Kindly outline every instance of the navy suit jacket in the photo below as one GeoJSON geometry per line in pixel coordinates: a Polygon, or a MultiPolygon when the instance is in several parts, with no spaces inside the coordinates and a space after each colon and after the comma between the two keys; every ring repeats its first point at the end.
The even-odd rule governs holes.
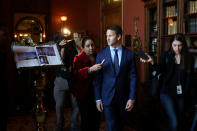
{"type": "Polygon", "coordinates": [[[115,73],[115,69],[114,69],[109,46],[104,49],[98,53],[96,60],[96,63],[101,63],[104,58],[105,60],[102,70],[96,72],[94,82],[93,82],[95,94],[95,100],[100,100],[102,101],[104,105],[110,105],[115,95],[115,91],[117,91],[119,101],[120,100],[126,104],[127,100],[130,99],[135,100],[136,82],[136,73],[135,60],[134,53],[128,49],[123,46],[122,47],[122,54],[119,72],[118,74],[115,73]]]}

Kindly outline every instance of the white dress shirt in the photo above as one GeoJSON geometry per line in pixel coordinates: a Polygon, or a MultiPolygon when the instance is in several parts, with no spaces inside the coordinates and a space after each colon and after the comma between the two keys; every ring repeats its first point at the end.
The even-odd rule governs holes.
{"type": "Polygon", "coordinates": [[[116,49],[117,49],[118,53],[117,51],[118,55],[119,65],[120,66],[122,54],[122,46],[120,44],[117,48],[112,48],[114,47],[110,46],[110,50],[111,54],[112,62],[114,62],[115,50],[116,49]]]}

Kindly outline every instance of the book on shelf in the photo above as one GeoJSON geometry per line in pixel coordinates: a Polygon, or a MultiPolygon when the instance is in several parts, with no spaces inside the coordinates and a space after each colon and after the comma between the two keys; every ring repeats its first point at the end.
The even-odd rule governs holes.
{"type": "Polygon", "coordinates": [[[168,33],[166,34],[171,35],[177,33],[177,21],[173,21],[173,23],[172,24],[168,23],[167,23],[168,25],[167,30],[168,28],[168,33]]]}
{"type": "Polygon", "coordinates": [[[157,35],[157,30],[158,32],[157,28],[157,24],[155,24],[152,26],[151,37],[156,37],[157,35]]]}
{"type": "Polygon", "coordinates": [[[157,48],[157,38],[153,38],[151,41],[151,52],[156,52],[157,48]]]}
{"type": "Polygon", "coordinates": [[[175,1],[176,0],[164,0],[164,3],[167,3],[175,1]]]}
{"type": "Polygon", "coordinates": [[[197,49],[189,49],[189,52],[193,53],[197,53],[197,49]]]}
{"type": "Polygon", "coordinates": [[[174,21],[173,30],[173,34],[177,33],[177,21],[174,21]]]}
{"type": "Polygon", "coordinates": [[[167,32],[168,35],[172,34],[172,27],[168,22],[168,34],[167,32]]]}
{"type": "Polygon", "coordinates": [[[195,20],[194,26],[195,30],[194,30],[196,34],[197,30],[197,17],[193,18],[195,19],[194,22],[195,20]]]}
{"type": "Polygon", "coordinates": [[[195,6],[194,4],[195,10],[194,8],[196,14],[197,12],[197,1],[195,1],[195,6]]]}
{"type": "Polygon", "coordinates": [[[188,33],[192,33],[197,32],[197,18],[191,18],[188,22],[188,33]]]}
{"type": "Polygon", "coordinates": [[[189,14],[193,13],[197,13],[197,1],[189,1],[187,5],[188,10],[187,8],[187,10],[189,14]]]}
{"type": "Polygon", "coordinates": [[[176,6],[172,5],[174,6],[167,6],[166,9],[166,17],[169,18],[167,17],[172,17],[177,16],[177,11],[176,6]]]}
{"type": "Polygon", "coordinates": [[[57,48],[56,44],[50,44],[50,45],[32,46],[26,46],[14,45],[13,44],[12,49],[14,53],[16,64],[17,68],[26,67],[31,67],[48,66],[59,65],[63,65],[63,63],[57,48]]]}

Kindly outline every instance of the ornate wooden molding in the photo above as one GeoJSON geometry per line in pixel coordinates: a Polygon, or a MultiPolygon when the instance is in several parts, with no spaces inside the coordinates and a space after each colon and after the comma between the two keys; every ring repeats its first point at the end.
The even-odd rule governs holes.
{"type": "Polygon", "coordinates": [[[139,21],[139,17],[137,16],[134,17],[135,27],[135,33],[133,39],[133,43],[132,47],[134,52],[136,53],[140,48],[141,50],[142,44],[141,39],[140,39],[138,30],[137,25],[137,21],[139,21]]]}
{"type": "Polygon", "coordinates": [[[148,7],[154,6],[157,2],[157,0],[146,0],[144,1],[145,3],[145,7],[149,6],[148,7]]]}

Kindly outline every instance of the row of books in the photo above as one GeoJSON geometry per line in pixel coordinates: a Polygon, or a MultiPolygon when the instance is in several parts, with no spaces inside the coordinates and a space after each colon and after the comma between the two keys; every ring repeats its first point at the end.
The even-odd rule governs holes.
{"type": "Polygon", "coordinates": [[[187,11],[189,14],[193,13],[197,13],[197,1],[189,1],[187,7],[187,11]]]}
{"type": "Polygon", "coordinates": [[[157,30],[158,32],[157,25],[158,24],[154,24],[152,28],[150,36],[154,37],[157,36],[157,30]]]}
{"type": "Polygon", "coordinates": [[[165,26],[164,29],[165,27],[165,32],[163,32],[167,35],[171,35],[177,33],[177,21],[173,21],[173,23],[169,23],[166,21],[164,25],[165,26]]]}
{"type": "Polygon", "coordinates": [[[151,41],[151,46],[150,49],[151,47],[150,51],[153,53],[157,51],[157,38],[153,38],[151,41]]]}
{"type": "Polygon", "coordinates": [[[164,2],[166,3],[175,1],[177,0],[165,0],[164,2]]]}
{"type": "Polygon", "coordinates": [[[192,33],[197,32],[197,16],[196,18],[192,18],[188,20],[187,25],[187,33],[192,33]]]}
{"type": "Polygon", "coordinates": [[[166,13],[166,17],[170,17],[177,16],[177,10],[176,6],[167,6],[165,12],[166,13]]]}

